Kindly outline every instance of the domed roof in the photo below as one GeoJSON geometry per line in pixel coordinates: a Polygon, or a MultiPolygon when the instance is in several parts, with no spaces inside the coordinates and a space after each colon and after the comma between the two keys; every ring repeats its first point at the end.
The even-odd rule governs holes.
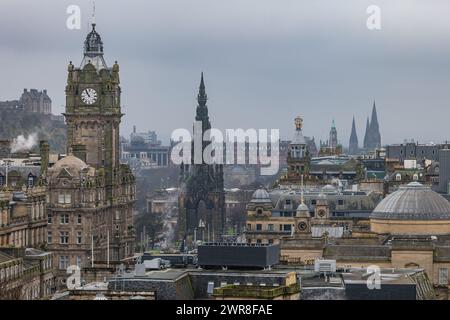
{"type": "Polygon", "coordinates": [[[251,202],[271,202],[271,200],[268,192],[264,189],[260,188],[261,189],[258,189],[253,193],[251,202]]]}
{"type": "Polygon", "coordinates": [[[370,216],[373,219],[404,220],[450,220],[450,203],[443,197],[429,188],[417,182],[412,182],[404,186],[401,186],[398,190],[389,195],[379,203],[370,216]]]}
{"type": "Polygon", "coordinates": [[[297,207],[297,211],[308,211],[309,213],[309,209],[308,206],[304,203],[299,203],[301,204],[297,207]]]}
{"type": "Polygon", "coordinates": [[[74,176],[79,176],[79,174],[83,169],[90,168],[85,162],[78,158],[72,155],[69,155],[58,161],[50,168],[51,173],[52,171],[54,176],[58,175],[61,171],[62,169],[66,169],[69,173],[71,176],[76,177],[74,176]]]}

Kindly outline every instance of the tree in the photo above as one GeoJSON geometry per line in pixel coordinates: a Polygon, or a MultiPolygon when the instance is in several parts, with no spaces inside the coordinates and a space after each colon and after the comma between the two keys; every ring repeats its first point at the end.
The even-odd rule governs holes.
{"type": "Polygon", "coordinates": [[[162,217],[163,216],[159,213],[150,212],[152,213],[141,213],[137,216],[135,220],[136,234],[136,239],[139,247],[136,249],[141,250],[146,248],[146,240],[148,236],[148,240],[152,250],[156,242],[163,231],[163,226],[164,226],[162,217]],[[145,232],[143,231],[145,227],[145,232]],[[144,240],[144,242],[141,241],[144,240]]]}

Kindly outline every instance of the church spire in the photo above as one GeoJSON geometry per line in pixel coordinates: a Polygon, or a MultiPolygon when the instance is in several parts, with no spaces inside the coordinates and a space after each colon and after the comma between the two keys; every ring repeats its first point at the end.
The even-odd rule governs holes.
{"type": "Polygon", "coordinates": [[[364,148],[368,148],[369,136],[370,135],[369,130],[370,126],[369,117],[367,117],[366,127],[364,139],[364,148]]]}
{"type": "Polygon", "coordinates": [[[376,128],[378,130],[379,125],[378,123],[376,107],[375,101],[374,100],[373,105],[371,120],[370,125],[372,128],[376,128]]]}
{"type": "Polygon", "coordinates": [[[350,154],[356,154],[358,151],[358,139],[356,131],[355,119],[353,115],[352,127],[349,143],[349,150],[350,154]]]}
{"type": "Polygon", "coordinates": [[[375,101],[374,100],[373,106],[369,132],[370,132],[369,144],[369,148],[377,148],[381,147],[381,136],[379,130],[379,126],[375,101]]]}

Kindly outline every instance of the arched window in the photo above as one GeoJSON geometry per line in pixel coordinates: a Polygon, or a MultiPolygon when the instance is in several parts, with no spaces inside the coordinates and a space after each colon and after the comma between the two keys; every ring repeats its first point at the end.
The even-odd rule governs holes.
{"type": "Polygon", "coordinates": [[[396,175],[396,181],[401,181],[401,175],[402,174],[398,173],[396,175]]]}

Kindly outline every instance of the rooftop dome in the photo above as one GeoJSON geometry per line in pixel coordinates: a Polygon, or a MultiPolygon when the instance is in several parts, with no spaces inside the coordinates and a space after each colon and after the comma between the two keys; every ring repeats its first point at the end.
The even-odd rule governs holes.
{"type": "Polygon", "coordinates": [[[309,213],[309,209],[307,205],[303,203],[302,203],[297,207],[297,211],[308,211],[309,213]]]}
{"type": "Polygon", "coordinates": [[[429,188],[417,182],[412,182],[404,186],[401,186],[398,190],[389,195],[378,204],[371,215],[371,219],[396,220],[450,220],[450,203],[443,197],[429,188]]]}
{"type": "Polygon", "coordinates": [[[85,162],[78,158],[72,155],[69,155],[58,161],[50,168],[51,173],[52,171],[54,176],[58,175],[61,171],[62,169],[66,169],[70,174],[72,177],[78,176],[82,169],[89,168],[89,167],[85,162]]]}
{"type": "Polygon", "coordinates": [[[258,189],[253,193],[251,202],[271,202],[271,200],[268,192],[264,189],[260,188],[261,189],[258,189]]]}

